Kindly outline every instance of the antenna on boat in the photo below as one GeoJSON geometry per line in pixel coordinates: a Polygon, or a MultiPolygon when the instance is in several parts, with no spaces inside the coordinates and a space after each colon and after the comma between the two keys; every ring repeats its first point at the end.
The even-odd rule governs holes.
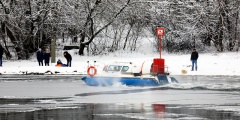
{"type": "Polygon", "coordinates": [[[96,62],[97,61],[94,61],[94,67],[96,62]]]}
{"type": "Polygon", "coordinates": [[[88,65],[89,68],[89,61],[87,61],[88,65]]]}

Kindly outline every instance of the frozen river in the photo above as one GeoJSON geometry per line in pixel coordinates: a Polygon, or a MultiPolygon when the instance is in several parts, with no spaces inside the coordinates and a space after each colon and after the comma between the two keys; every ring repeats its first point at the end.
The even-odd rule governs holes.
{"type": "Polygon", "coordinates": [[[1,75],[0,82],[0,120],[113,120],[136,120],[141,119],[145,120],[164,119],[170,120],[181,119],[212,120],[210,119],[221,120],[227,119],[236,120],[240,120],[240,77],[234,76],[173,76],[180,82],[176,84],[170,84],[165,86],[151,87],[132,87],[116,84],[110,87],[99,87],[87,86],[84,82],[80,80],[81,76],[16,76],[5,76],[1,75]]]}

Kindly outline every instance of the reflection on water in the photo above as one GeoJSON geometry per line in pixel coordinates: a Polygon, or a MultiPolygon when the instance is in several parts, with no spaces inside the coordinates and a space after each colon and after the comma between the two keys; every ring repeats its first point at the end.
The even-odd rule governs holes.
{"type": "Polygon", "coordinates": [[[142,104],[81,104],[76,106],[65,106],[46,109],[42,109],[29,111],[15,112],[5,112],[1,111],[0,116],[0,120],[126,120],[151,119],[149,120],[156,119],[196,119],[200,120],[204,119],[225,120],[225,119],[238,120],[240,116],[236,113],[232,111],[225,111],[219,110],[219,111],[212,109],[206,109],[207,104],[204,108],[197,105],[176,105],[154,104],[150,105],[142,104]]]}

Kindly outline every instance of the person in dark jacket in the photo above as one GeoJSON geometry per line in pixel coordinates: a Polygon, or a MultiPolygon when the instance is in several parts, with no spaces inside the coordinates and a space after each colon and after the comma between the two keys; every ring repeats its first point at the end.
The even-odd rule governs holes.
{"type": "Polygon", "coordinates": [[[44,54],[44,58],[45,66],[49,66],[50,57],[51,57],[49,50],[50,49],[46,49],[45,53],[44,54]]]}
{"type": "Polygon", "coordinates": [[[39,50],[37,52],[37,58],[39,65],[39,66],[43,66],[43,63],[44,55],[41,48],[39,48],[39,50]]]}
{"type": "Polygon", "coordinates": [[[193,49],[191,55],[191,59],[190,59],[192,62],[192,71],[194,71],[194,66],[195,64],[195,69],[197,72],[197,66],[198,68],[197,64],[197,60],[199,56],[197,51],[195,50],[197,49],[193,49]]]}
{"type": "Polygon", "coordinates": [[[66,58],[67,62],[67,66],[71,67],[72,56],[66,51],[64,53],[64,57],[66,58]]]}
{"type": "Polygon", "coordinates": [[[1,45],[0,46],[0,67],[2,67],[2,61],[3,49],[1,45]]]}

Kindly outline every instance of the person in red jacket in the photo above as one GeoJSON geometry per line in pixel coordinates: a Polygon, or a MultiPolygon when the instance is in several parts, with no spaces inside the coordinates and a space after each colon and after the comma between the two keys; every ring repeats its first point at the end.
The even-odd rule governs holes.
{"type": "Polygon", "coordinates": [[[67,66],[71,67],[72,56],[66,51],[64,53],[64,57],[66,58],[67,62],[67,66]]]}

